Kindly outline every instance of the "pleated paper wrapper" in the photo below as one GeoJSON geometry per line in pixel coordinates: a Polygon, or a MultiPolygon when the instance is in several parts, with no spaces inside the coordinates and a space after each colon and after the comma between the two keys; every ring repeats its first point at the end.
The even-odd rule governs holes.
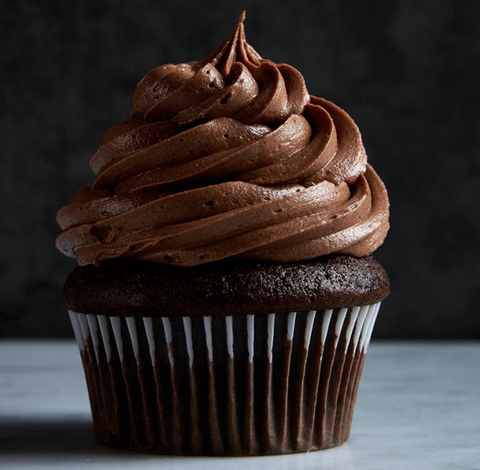
{"type": "Polygon", "coordinates": [[[317,311],[226,316],[127,317],[98,315],[69,312],[84,367],[96,436],[99,442],[139,451],[179,455],[269,455],[313,451],[340,445],[348,439],[361,373],[374,324],[381,302],[367,306],[317,311]]]}

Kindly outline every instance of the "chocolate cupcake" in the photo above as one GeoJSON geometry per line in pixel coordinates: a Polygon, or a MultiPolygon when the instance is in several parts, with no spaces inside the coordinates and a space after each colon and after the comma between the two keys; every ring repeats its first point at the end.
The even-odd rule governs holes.
{"type": "Polygon", "coordinates": [[[382,244],[388,229],[388,197],[383,183],[368,163],[358,128],[345,112],[327,100],[308,95],[302,75],[292,67],[262,59],[245,40],[242,17],[224,44],[202,61],[156,67],[137,86],[131,119],[110,129],[89,164],[96,175],[92,188],[80,188],[73,203],[59,210],[58,219],[63,231],[57,240],[57,247],[80,264],[67,278],[64,294],[83,361],[97,440],[135,450],[182,455],[264,455],[318,450],[338,445],[347,440],[362,367],[380,302],[389,294],[389,279],[371,253],[382,244]]]}

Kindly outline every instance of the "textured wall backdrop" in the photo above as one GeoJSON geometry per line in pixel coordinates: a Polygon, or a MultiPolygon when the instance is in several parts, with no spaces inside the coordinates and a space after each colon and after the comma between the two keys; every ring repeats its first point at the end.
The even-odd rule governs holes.
{"type": "Polygon", "coordinates": [[[304,74],[310,93],[331,99],[351,114],[361,129],[369,158],[389,189],[391,201],[391,232],[377,255],[391,276],[392,292],[379,317],[375,334],[376,338],[480,338],[480,212],[477,198],[480,180],[480,95],[478,90],[480,55],[480,2],[473,0],[392,0],[340,1],[336,0],[281,2],[270,0],[212,1],[102,1],[20,0],[0,3],[1,71],[2,194],[0,336],[72,336],[60,294],[63,279],[76,263],[57,252],[53,242],[59,231],[54,218],[59,206],[71,201],[77,187],[93,182],[87,161],[99,145],[103,130],[129,116],[135,85],[148,70],[163,63],[196,60],[210,53],[228,34],[243,9],[247,10],[246,31],[248,40],[264,57],[293,65],[304,74]]]}

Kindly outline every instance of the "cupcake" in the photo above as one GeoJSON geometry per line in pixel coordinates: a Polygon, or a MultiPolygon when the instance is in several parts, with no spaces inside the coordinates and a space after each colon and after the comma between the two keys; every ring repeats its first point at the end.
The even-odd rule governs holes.
{"type": "Polygon", "coordinates": [[[342,444],[348,437],[363,364],[380,303],[389,293],[388,276],[372,254],[383,242],[388,230],[388,198],[384,185],[367,160],[359,130],[347,113],[327,100],[309,95],[302,75],[294,67],[265,60],[245,41],[243,13],[231,34],[218,49],[201,61],[159,66],[148,73],[137,85],[131,119],[107,130],[102,144],[89,163],[96,176],[91,188],[79,188],[72,204],[60,208],[57,219],[63,231],[57,239],[57,248],[80,264],[68,276],[63,292],[84,366],[96,437],[100,442],[133,450],[178,455],[271,455],[319,450],[342,444]]]}

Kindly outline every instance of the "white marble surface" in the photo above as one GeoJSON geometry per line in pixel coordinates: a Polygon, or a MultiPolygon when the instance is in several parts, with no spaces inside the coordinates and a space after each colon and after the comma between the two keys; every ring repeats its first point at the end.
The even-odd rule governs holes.
{"type": "Polygon", "coordinates": [[[373,470],[480,470],[480,343],[389,343],[373,342],[369,349],[358,397],[351,436],[348,443],[338,448],[314,453],[272,457],[248,458],[186,458],[145,455],[100,446],[94,442],[86,388],[76,345],[71,341],[31,342],[2,340],[0,344],[0,465],[1,469],[125,469],[218,469],[373,470]]]}

